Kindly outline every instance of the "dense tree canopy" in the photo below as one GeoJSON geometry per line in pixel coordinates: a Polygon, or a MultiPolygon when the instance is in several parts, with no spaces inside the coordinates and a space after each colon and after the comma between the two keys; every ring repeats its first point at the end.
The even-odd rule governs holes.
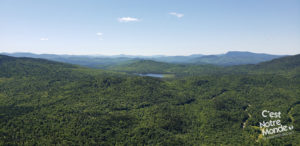
{"type": "Polygon", "coordinates": [[[39,59],[23,58],[17,58],[0,55],[0,145],[139,145],[267,145],[300,145],[300,59],[300,55],[282,58],[256,65],[248,65],[228,67],[221,67],[206,65],[175,65],[150,61],[142,61],[110,68],[112,71],[85,68],[77,66],[39,59]],[[266,120],[261,116],[261,112],[266,109],[272,111],[281,111],[282,115],[281,120],[283,125],[294,125],[293,134],[270,139],[263,139],[258,123],[266,120]],[[171,78],[158,78],[139,76],[130,73],[169,73],[176,74],[171,78]]]}

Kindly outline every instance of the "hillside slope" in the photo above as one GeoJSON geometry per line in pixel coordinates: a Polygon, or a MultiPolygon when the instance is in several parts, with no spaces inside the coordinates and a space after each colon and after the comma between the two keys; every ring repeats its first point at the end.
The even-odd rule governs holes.
{"type": "MultiPolygon", "coordinates": [[[[299,114],[300,110],[300,84],[299,71],[294,77],[273,73],[272,75],[258,72],[254,74],[234,74],[220,73],[212,75],[208,74],[200,76],[193,75],[169,80],[149,77],[142,77],[125,74],[85,68],[40,59],[22,58],[17,58],[5,56],[0,56],[0,145],[300,145],[300,118],[299,114]],[[292,134],[278,138],[262,140],[258,122],[270,120],[262,117],[261,112],[266,109],[272,111],[282,111],[281,120],[283,125],[291,125],[295,127],[292,134]]],[[[284,58],[287,61],[279,66],[290,66],[285,70],[292,70],[299,67],[295,58],[284,58]]],[[[175,67],[155,62],[144,61],[143,63],[159,66],[153,70],[163,68],[171,69],[175,67]]],[[[268,69],[269,63],[265,63],[263,68],[268,69]]],[[[195,71],[191,68],[185,72],[195,71]]]]}
{"type": "Polygon", "coordinates": [[[204,56],[196,58],[191,61],[192,63],[201,64],[211,64],[225,66],[239,65],[246,64],[256,64],[262,62],[271,60],[276,58],[283,57],[279,55],[260,54],[258,53],[244,52],[232,51],[222,55],[212,55],[204,56]]]}
{"type": "Polygon", "coordinates": [[[227,66],[249,64],[256,64],[262,62],[271,60],[277,58],[285,56],[283,55],[275,55],[254,53],[248,52],[231,51],[225,54],[211,55],[207,55],[195,54],[188,56],[134,56],[126,55],[104,56],[74,55],[65,55],[43,54],[21,53],[3,53],[1,54],[17,57],[24,57],[39,58],[68,63],[94,68],[100,68],[104,69],[108,67],[119,66],[117,65],[128,64],[136,61],[145,60],[149,60],[159,62],[169,63],[176,64],[207,64],[223,66],[227,66]]]}

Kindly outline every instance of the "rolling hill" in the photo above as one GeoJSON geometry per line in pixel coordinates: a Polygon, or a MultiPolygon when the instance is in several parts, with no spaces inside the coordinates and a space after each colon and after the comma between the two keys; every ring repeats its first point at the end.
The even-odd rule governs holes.
{"type": "Polygon", "coordinates": [[[3,55],[7,55],[15,57],[24,57],[39,58],[62,62],[67,63],[75,64],[88,67],[97,68],[101,68],[103,69],[124,64],[128,64],[136,61],[143,60],[150,60],[158,62],[170,63],[175,64],[207,64],[223,66],[227,66],[249,64],[255,64],[266,61],[269,61],[276,58],[282,57],[285,55],[274,55],[245,52],[232,51],[225,54],[213,55],[206,55],[196,54],[188,56],[131,56],[125,55],[105,56],[97,55],[93,56],[83,55],[65,55],[43,54],[38,55],[30,53],[2,53],[3,55]]]}
{"type": "Polygon", "coordinates": [[[144,60],[121,66],[130,69],[135,68],[142,70],[147,65],[151,65],[143,71],[153,71],[162,69],[173,72],[186,72],[180,78],[176,77],[169,79],[137,76],[121,72],[93,69],[41,59],[27,58],[18,58],[0,55],[0,145],[300,145],[300,130],[300,104],[300,85],[299,72],[294,72],[299,66],[299,55],[286,57],[255,65],[244,65],[231,67],[207,66],[200,65],[197,70],[197,65],[180,65],[144,60]],[[263,139],[261,130],[259,126],[259,122],[271,120],[262,117],[261,112],[266,109],[272,111],[281,111],[281,124],[295,126],[291,134],[277,138],[263,139]],[[218,72],[202,74],[201,71],[211,67],[216,68],[218,72]],[[230,71],[237,70],[231,73],[219,72],[224,69],[230,71]],[[277,72],[284,68],[286,72],[277,72]],[[289,75],[290,71],[294,73],[293,76],[289,75]]]}
{"type": "Polygon", "coordinates": [[[262,62],[271,60],[277,58],[284,56],[282,55],[277,55],[261,54],[248,52],[244,52],[232,51],[222,55],[209,55],[201,57],[196,58],[191,61],[192,63],[201,64],[211,64],[225,66],[239,65],[246,64],[256,64],[262,62]]]}

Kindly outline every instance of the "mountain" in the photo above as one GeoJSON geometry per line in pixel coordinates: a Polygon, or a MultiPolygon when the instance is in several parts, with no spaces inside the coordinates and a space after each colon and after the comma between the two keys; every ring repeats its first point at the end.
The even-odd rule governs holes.
{"type": "Polygon", "coordinates": [[[232,51],[225,54],[215,55],[206,55],[196,54],[188,56],[159,56],[161,55],[153,56],[142,56],[124,55],[106,56],[92,55],[94,56],[84,55],[65,55],[43,54],[38,54],[40,55],[29,53],[12,53],[10,54],[6,53],[2,53],[2,54],[11,56],[16,57],[26,57],[39,58],[68,63],[95,68],[100,68],[104,69],[108,67],[124,64],[128,64],[140,60],[150,60],[160,62],[170,63],[177,64],[209,64],[223,66],[227,66],[247,64],[256,64],[262,62],[271,60],[277,58],[284,56],[282,55],[276,55],[262,54],[247,52],[234,52],[232,51]]]}
{"type": "MultiPolygon", "coordinates": [[[[287,56],[279,58],[269,61],[263,62],[256,64],[241,65],[229,66],[221,66],[205,64],[177,64],[160,62],[149,60],[140,60],[131,62],[131,63],[113,66],[106,68],[108,70],[123,72],[132,73],[142,73],[144,74],[149,73],[168,74],[172,74],[178,77],[181,76],[199,76],[223,74],[255,74],[259,73],[276,74],[282,74],[286,75],[297,74],[297,72],[300,72],[300,55],[295,55],[293,56],[287,56]]],[[[239,54],[239,56],[249,56],[249,53],[242,53],[244,54],[239,54]]],[[[235,56],[235,53],[228,55],[235,56]]]]}
{"type": "Polygon", "coordinates": [[[274,70],[293,70],[297,68],[299,68],[300,64],[300,54],[298,54],[298,55],[282,57],[283,58],[278,58],[270,61],[264,62],[261,63],[256,65],[255,68],[257,69],[274,70]]]}
{"type": "Polygon", "coordinates": [[[204,56],[205,55],[197,54],[193,54],[195,55],[185,56],[166,56],[158,57],[144,58],[147,59],[152,60],[160,62],[172,63],[183,64],[193,63],[192,60],[196,58],[204,56]]]}
{"type": "Polygon", "coordinates": [[[116,65],[129,63],[133,61],[134,60],[138,60],[126,57],[116,56],[112,57],[106,56],[98,56],[78,55],[64,55],[46,54],[42,54],[22,53],[14,53],[10,54],[6,53],[2,53],[2,54],[11,56],[16,57],[24,57],[39,58],[44,59],[61,62],[67,63],[84,66],[94,68],[107,68],[105,67],[116,65]]]}
{"type": "Polygon", "coordinates": [[[299,67],[299,55],[281,58],[255,65],[242,65],[230,67],[225,67],[206,65],[183,65],[164,63],[148,60],[140,60],[120,67],[138,69],[148,71],[166,69],[165,72],[179,73],[183,76],[170,78],[161,78],[147,77],[130,74],[99,69],[92,69],[69,64],[34,58],[19,58],[0,55],[0,145],[300,145],[300,91],[300,72],[294,72],[293,77],[288,74],[299,67]],[[294,126],[290,134],[283,132],[280,138],[271,138],[275,135],[263,136],[259,123],[263,121],[269,121],[275,119],[265,118],[260,115],[263,110],[281,112],[280,120],[282,125],[294,126]],[[218,69],[213,73],[201,74],[213,67],[218,69]],[[286,72],[277,72],[283,68],[286,72]],[[227,73],[234,70],[235,72],[227,73]],[[226,72],[222,72],[225,68],[226,72]]]}
{"type": "Polygon", "coordinates": [[[200,64],[211,64],[224,66],[228,66],[246,64],[256,64],[262,62],[271,60],[277,58],[285,56],[283,55],[275,55],[263,54],[247,52],[230,51],[228,53],[220,55],[209,55],[196,58],[190,61],[193,63],[200,64]]]}
{"type": "Polygon", "coordinates": [[[249,65],[240,65],[228,67],[226,68],[226,72],[236,73],[239,72],[247,73],[260,74],[276,74],[292,76],[298,75],[298,74],[300,71],[300,54],[296,55],[290,56],[286,56],[279,58],[274,59],[270,61],[262,62],[257,64],[249,65]]]}
{"type": "Polygon", "coordinates": [[[168,73],[168,71],[169,69],[174,67],[179,66],[179,65],[167,63],[154,61],[150,60],[139,60],[128,64],[124,64],[110,67],[111,68],[106,68],[109,70],[119,71],[133,73],[168,73]]]}
{"type": "MultiPolygon", "coordinates": [[[[8,56],[0,55],[0,64],[1,76],[5,77],[18,76],[25,76],[23,77],[29,76],[42,75],[52,73],[51,76],[55,76],[55,75],[60,73],[61,70],[65,71],[75,67],[75,66],[68,64],[46,60],[45,59],[31,58],[24,57],[18,58],[8,56]]],[[[60,74],[64,75],[64,72],[60,74]]]]}
{"type": "Polygon", "coordinates": [[[131,63],[113,66],[106,68],[106,70],[131,73],[138,74],[145,74],[149,73],[160,74],[167,74],[178,77],[191,76],[200,76],[218,74],[224,70],[224,67],[220,66],[211,65],[203,64],[199,65],[191,64],[176,64],[170,63],[160,62],[149,60],[139,60],[131,63]]]}

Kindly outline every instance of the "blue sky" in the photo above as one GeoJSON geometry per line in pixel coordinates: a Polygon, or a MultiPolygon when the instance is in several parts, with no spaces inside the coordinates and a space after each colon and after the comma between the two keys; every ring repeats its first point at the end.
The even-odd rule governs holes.
{"type": "Polygon", "coordinates": [[[300,0],[142,0],[45,0],[0,0],[0,52],[24,52],[41,53],[64,54],[92,54],[115,55],[119,54],[140,55],[179,55],[202,54],[217,54],[224,53],[228,51],[247,51],[260,53],[283,54],[300,54],[300,0]]]}

